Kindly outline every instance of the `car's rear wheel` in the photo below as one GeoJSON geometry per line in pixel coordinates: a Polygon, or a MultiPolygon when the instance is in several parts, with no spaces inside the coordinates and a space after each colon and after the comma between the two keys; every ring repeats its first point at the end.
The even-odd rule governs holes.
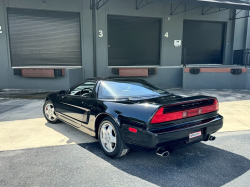
{"type": "Polygon", "coordinates": [[[110,157],[114,158],[123,156],[128,153],[129,149],[123,141],[121,137],[119,129],[114,120],[109,117],[107,117],[103,119],[99,127],[98,134],[99,142],[104,153],[110,157]]]}
{"type": "Polygon", "coordinates": [[[54,106],[52,102],[50,101],[46,101],[44,104],[43,108],[43,112],[44,116],[49,123],[57,123],[61,121],[57,118],[57,117],[55,113],[54,106]]]}

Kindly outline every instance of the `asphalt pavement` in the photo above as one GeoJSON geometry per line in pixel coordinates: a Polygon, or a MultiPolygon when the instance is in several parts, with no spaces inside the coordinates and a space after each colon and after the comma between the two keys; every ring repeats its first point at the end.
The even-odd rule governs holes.
{"type": "Polygon", "coordinates": [[[203,186],[211,186],[215,187],[224,185],[229,186],[249,186],[250,180],[250,146],[249,142],[250,136],[250,131],[244,132],[216,133],[217,138],[215,142],[199,143],[174,151],[168,158],[163,158],[151,153],[132,151],[127,155],[118,159],[111,159],[104,155],[97,143],[78,144],[26,149],[0,152],[0,185],[3,186],[203,186]]]}
{"type": "MultiPolygon", "coordinates": [[[[47,123],[43,118],[42,109],[43,100],[38,100],[30,98],[26,99],[0,99],[0,186],[216,186],[234,186],[247,187],[250,183],[250,134],[248,118],[242,118],[238,112],[230,114],[238,120],[238,126],[232,128],[226,124],[224,130],[215,133],[216,140],[198,143],[176,150],[167,157],[163,158],[153,153],[135,151],[131,150],[126,156],[116,159],[112,159],[104,155],[97,141],[88,135],[73,128],[64,123],[54,124],[47,123]],[[248,128],[244,129],[239,127],[245,125],[248,128]]],[[[224,91],[202,90],[197,92],[187,90],[173,89],[170,92],[179,93],[186,95],[194,95],[200,93],[207,93],[211,95],[216,95],[219,99],[221,108],[220,112],[227,112],[231,108],[245,104],[246,115],[250,116],[249,107],[249,101],[250,97],[248,91],[224,91]]]]}

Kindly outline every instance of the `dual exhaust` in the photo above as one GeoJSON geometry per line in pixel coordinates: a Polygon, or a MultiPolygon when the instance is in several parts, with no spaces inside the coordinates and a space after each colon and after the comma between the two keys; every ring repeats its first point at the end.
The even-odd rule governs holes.
{"type": "MultiPolygon", "coordinates": [[[[162,157],[168,157],[170,154],[170,152],[163,147],[161,147],[157,149],[156,154],[162,157]]],[[[209,141],[213,141],[217,138],[214,136],[209,135],[207,139],[204,141],[211,140],[209,141]]]]}

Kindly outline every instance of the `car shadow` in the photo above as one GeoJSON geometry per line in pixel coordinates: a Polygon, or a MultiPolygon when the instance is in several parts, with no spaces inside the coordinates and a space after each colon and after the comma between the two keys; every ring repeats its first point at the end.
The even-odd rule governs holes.
{"type": "Polygon", "coordinates": [[[125,156],[117,159],[113,159],[106,156],[101,149],[98,142],[92,143],[83,143],[78,145],[87,150],[111,164],[115,167],[129,174],[140,178],[154,184],[161,186],[212,186],[214,187],[221,186],[239,177],[250,169],[250,160],[244,157],[227,151],[222,149],[207,145],[204,143],[199,143],[176,150],[166,158],[160,157],[153,153],[136,151],[132,150],[125,156]]]}
{"type": "Polygon", "coordinates": [[[52,129],[58,132],[68,138],[69,139],[65,142],[68,144],[73,143],[79,144],[80,143],[90,143],[98,141],[96,139],[81,131],[65,123],[61,122],[59,123],[54,124],[52,123],[45,123],[45,124],[47,127],[52,129]]]}
{"type": "Polygon", "coordinates": [[[242,156],[201,142],[176,150],[167,157],[165,158],[158,156],[154,153],[150,152],[141,152],[132,150],[125,156],[120,158],[114,159],[107,157],[103,152],[99,144],[95,139],[84,133],[64,123],[55,124],[45,123],[46,126],[62,134],[68,138],[67,143],[75,142],[81,147],[96,155],[120,170],[154,184],[161,186],[212,186],[219,187],[237,178],[249,170],[250,170],[250,160],[242,156]]]}

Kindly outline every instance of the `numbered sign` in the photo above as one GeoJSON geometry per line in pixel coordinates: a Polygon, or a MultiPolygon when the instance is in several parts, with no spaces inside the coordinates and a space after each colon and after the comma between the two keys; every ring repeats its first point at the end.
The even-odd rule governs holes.
{"type": "Polygon", "coordinates": [[[99,37],[103,37],[103,31],[101,30],[99,30],[99,37]]]}

